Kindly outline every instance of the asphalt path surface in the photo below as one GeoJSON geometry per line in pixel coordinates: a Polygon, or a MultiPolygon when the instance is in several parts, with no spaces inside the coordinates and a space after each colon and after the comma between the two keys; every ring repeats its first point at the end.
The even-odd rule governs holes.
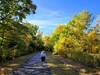
{"type": "Polygon", "coordinates": [[[40,52],[37,53],[28,59],[26,59],[26,60],[22,65],[21,63],[20,67],[12,71],[9,75],[51,75],[51,72],[49,68],[48,69],[48,65],[47,62],[43,63],[42,61],[41,63],[41,59],[40,52]]]}

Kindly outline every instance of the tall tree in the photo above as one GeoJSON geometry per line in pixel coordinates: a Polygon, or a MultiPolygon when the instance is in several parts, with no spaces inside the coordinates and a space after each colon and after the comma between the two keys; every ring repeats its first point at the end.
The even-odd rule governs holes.
{"type": "MultiPolygon", "coordinates": [[[[89,26],[90,24],[91,16],[89,12],[83,11],[73,17],[71,21],[70,22],[69,21],[67,25],[63,25],[62,30],[61,28],[60,32],[56,32],[55,34],[60,34],[56,37],[58,37],[58,39],[59,40],[55,41],[56,48],[54,45],[54,49],[57,49],[57,47],[60,48],[60,47],[56,45],[60,43],[63,44],[60,42],[56,42],[60,40],[60,38],[63,39],[63,37],[67,39],[71,39],[70,41],[73,40],[77,42],[75,43],[63,43],[65,44],[61,46],[66,46],[64,48],[68,47],[67,48],[69,47],[70,48],[70,46],[74,46],[75,47],[71,47],[73,51],[74,50],[82,50],[80,51],[84,50],[85,47],[83,46],[87,45],[83,43],[86,41],[84,41],[86,34],[86,30],[89,26]]],[[[65,40],[67,41],[63,41],[66,42],[69,40],[65,40]]],[[[65,50],[67,50],[66,48],[65,50]]]]}
{"type": "Polygon", "coordinates": [[[26,19],[26,15],[32,13],[34,14],[36,9],[36,5],[31,1],[33,0],[0,0],[0,32],[1,30],[0,35],[0,50],[1,52],[0,53],[2,53],[3,47],[3,43],[5,39],[5,35],[8,31],[13,30],[14,31],[18,30],[17,26],[19,25],[22,26],[22,21],[25,17],[26,19]]]}
{"type": "Polygon", "coordinates": [[[6,23],[6,20],[15,19],[17,21],[23,21],[21,20],[27,16],[25,15],[32,13],[30,12],[35,13],[36,7],[36,5],[31,2],[33,1],[29,0],[0,0],[0,23],[3,23],[5,21],[6,23]]]}

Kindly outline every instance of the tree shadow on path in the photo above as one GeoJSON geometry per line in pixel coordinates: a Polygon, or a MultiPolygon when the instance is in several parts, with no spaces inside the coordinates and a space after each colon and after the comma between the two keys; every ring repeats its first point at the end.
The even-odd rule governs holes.
{"type": "Polygon", "coordinates": [[[26,60],[26,62],[20,66],[20,67],[15,70],[14,70],[8,75],[51,75],[51,71],[49,67],[48,66],[47,62],[43,63],[42,61],[41,63],[40,56],[40,52],[37,53],[37,54],[26,60]]]}
{"type": "Polygon", "coordinates": [[[49,68],[51,69],[52,75],[100,75],[98,73],[100,72],[97,72],[91,68],[89,68],[77,62],[72,61],[68,59],[66,59],[60,56],[56,55],[50,55],[52,54],[48,55],[48,60],[47,58],[49,68]]]}

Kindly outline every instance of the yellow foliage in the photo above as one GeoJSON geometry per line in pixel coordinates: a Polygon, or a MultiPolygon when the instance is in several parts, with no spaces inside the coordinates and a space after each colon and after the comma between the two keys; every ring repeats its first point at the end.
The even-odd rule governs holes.
{"type": "Polygon", "coordinates": [[[57,53],[63,55],[65,54],[66,56],[66,52],[72,51],[75,50],[73,51],[81,50],[81,45],[77,40],[72,37],[67,37],[69,38],[65,37],[61,37],[63,38],[60,38],[58,42],[54,45],[54,53],[57,53]]]}
{"type": "Polygon", "coordinates": [[[87,37],[88,35],[88,40],[91,41],[95,39],[96,35],[96,31],[94,29],[92,32],[88,33],[87,37]]]}
{"type": "Polygon", "coordinates": [[[79,15],[82,20],[88,20],[90,16],[89,16],[88,12],[84,11],[79,14],[79,15]]]}
{"type": "Polygon", "coordinates": [[[58,33],[62,31],[64,27],[64,25],[60,25],[56,28],[55,32],[59,32],[58,33]]]}
{"type": "Polygon", "coordinates": [[[44,41],[44,45],[48,45],[50,42],[50,38],[47,36],[45,36],[43,40],[44,41]]]}

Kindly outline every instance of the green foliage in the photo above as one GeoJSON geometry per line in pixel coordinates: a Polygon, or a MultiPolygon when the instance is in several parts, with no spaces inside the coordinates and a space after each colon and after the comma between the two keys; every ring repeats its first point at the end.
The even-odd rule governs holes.
{"type": "MultiPolygon", "coordinates": [[[[57,36],[58,37],[58,40],[55,41],[56,44],[58,44],[58,46],[56,45],[57,47],[62,48],[59,46],[59,43],[62,44],[61,46],[64,46],[64,48],[63,49],[69,48],[67,46],[71,46],[72,50],[81,50],[82,51],[82,47],[84,44],[83,44],[83,39],[86,39],[84,38],[85,36],[84,30],[86,26],[89,24],[90,16],[88,12],[81,12],[80,14],[73,17],[73,19],[67,25],[64,25],[61,28],[58,27],[58,28],[56,29],[57,32],[55,32],[57,34],[57,32],[58,32],[59,36],[57,36]],[[58,41],[63,41],[63,43],[58,41]],[[58,31],[60,31],[59,33],[58,31]],[[84,15],[86,15],[84,16],[84,15]],[[57,30],[58,29],[58,31],[57,30]],[[77,33],[79,33],[77,34],[77,33]],[[60,37],[62,37],[60,38],[60,37]],[[68,42],[66,43],[66,42],[68,42]],[[64,38],[63,38],[64,37],[64,38]],[[64,44],[64,45],[63,45],[64,44]]],[[[53,34],[54,35],[54,34],[53,34]]]]}
{"type": "MultiPolygon", "coordinates": [[[[33,0],[0,0],[0,59],[7,60],[12,59],[14,59],[14,57],[24,55],[29,53],[31,51],[28,51],[30,46],[30,42],[33,41],[34,41],[33,38],[36,34],[38,29],[38,26],[30,24],[31,23],[25,23],[21,22],[24,20],[22,19],[25,19],[27,15],[31,13],[35,14],[36,6],[32,1],[33,0]]],[[[3,60],[0,60],[1,61],[3,60]]]]}
{"type": "Polygon", "coordinates": [[[42,36],[42,33],[40,32],[38,32],[36,36],[35,45],[37,50],[41,50],[40,51],[44,49],[44,44],[42,36]]]}
{"type": "Polygon", "coordinates": [[[53,49],[53,47],[51,39],[49,36],[45,36],[43,39],[44,45],[46,51],[52,51],[53,49]]]}
{"type": "Polygon", "coordinates": [[[36,35],[37,31],[39,28],[37,25],[33,25],[29,23],[25,23],[24,25],[28,28],[27,32],[29,32],[32,36],[36,35]]]}
{"type": "MultiPolygon", "coordinates": [[[[0,23],[3,21],[4,22],[4,21],[7,22],[7,21],[11,21],[13,18],[15,21],[22,21],[23,18],[26,18],[26,15],[29,14],[32,12],[32,13],[35,13],[35,10],[36,10],[36,5],[32,3],[32,1],[31,0],[0,0],[0,15],[2,16],[0,17],[0,23]]],[[[3,24],[4,24],[4,23],[3,24]]]]}
{"type": "Polygon", "coordinates": [[[64,25],[61,25],[57,26],[57,27],[51,36],[50,39],[52,41],[52,45],[54,45],[57,40],[58,42],[60,34],[63,32],[63,28],[66,27],[64,25]]]}
{"type": "Polygon", "coordinates": [[[53,41],[54,49],[53,53],[56,54],[63,55],[61,56],[67,57],[74,60],[74,61],[78,61],[88,66],[96,66],[100,63],[98,63],[98,59],[99,58],[95,57],[95,55],[91,55],[91,53],[94,54],[94,53],[98,53],[100,52],[98,48],[99,48],[99,43],[96,42],[97,38],[96,40],[96,29],[94,29],[90,32],[87,32],[90,25],[91,19],[91,14],[89,12],[85,11],[82,12],[74,16],[70,22],[69,21],[67,25],[62,25],[58,26],[54,32],[51,36],[51,40],[53,41]]]}
{"type": "Polygon", "coordinates": [[[14,58],[19,56],[28,54],[34,52],[36,50],[40,50],[36,48],[44,47],[42,46],[43,44],[42,39],[42,35],[40,36],[36,36],[36,34],[38,30],[38,26],[27,23],[28,24],[24,23],[26,24],[24,25],[13,27],[17,30],[13,30],[12,28],[7,29],[9,30],[4,32],[3,29],[1,29],[2,33],[0,34],[4,33],[4,35],[3,42],[2,40],[2,36],[0,36],[1,40],[0,38],[1,42],[0,43],[2,42],[2,44],[1,43],[2,48],[2,52],[0,52],[0,56],[5,60],[14,59],[14,58]],[[34,38],[35,36],[35,40],[34,38]],[[31,45],[32,44],[34,45],[31,45]]]}

